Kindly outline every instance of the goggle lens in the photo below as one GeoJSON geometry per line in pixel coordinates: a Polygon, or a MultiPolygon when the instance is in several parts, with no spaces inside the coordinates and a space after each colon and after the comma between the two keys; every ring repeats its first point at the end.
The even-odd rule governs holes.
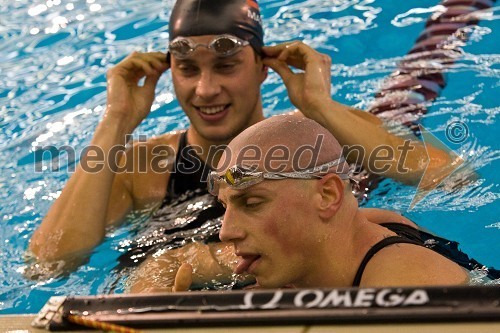
{"type": "MultiPolygon", "coordinates": [[[[234,175],[233,174],[233,170],[235,169],[231,168],[227,170],[224,176],[225,178],[226,183],[227,183],[232,186],[234,186],[236,182],[236,179],[239,179],[238,174],[234,175]]],[[[236,169],[237,170],[239,171],[240,170],[236,169]]]]}
{"type": "Polygon", "coordinates": [[[191,40],[187,38],[183,37],[179,37],[175,39],[171,42],[169,46],[169,50],[176,58],[183,59],[188,57],[197,47],[202,46],[212,50],[220,57],[225,57],[230,56],[240,51],[242,47],[249,45],[249,42],[230,35],[222,35],[217,37],[208,44],[196,44],[191,40]]]}
{"type": "Polygon", "coordinates": [[[214,171],[209,174],[208,181],[208,190],[211,194],[216,196],[218,195],[219,185],[221,181],[225,181],[229,185],[233,187],[237,186],[245,182],[244,174],[242,172],[238,167],[232,167],[227,170],[223,176],[220,176],[214,171]]]}
{"type": "Polygon", "coordinates": [[[185,55],[189,54],[193,50],[188,40],[178,40],[171,43],[169,49],[173,54],[177,56],[180,55],[185,55]]]}
{"type": "Polygon", "coordinates": [[[217,54],[224,55],[230,54],[232,52],[237,48],[238,48],[238,43],[237,45],[236,41],[229,38],[219,38],[215,40],[214,40],[212,44],[211,45],[217,54]]]}

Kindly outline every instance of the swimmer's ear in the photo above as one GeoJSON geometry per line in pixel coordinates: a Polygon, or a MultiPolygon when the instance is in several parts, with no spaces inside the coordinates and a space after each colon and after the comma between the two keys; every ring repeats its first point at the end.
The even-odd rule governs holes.
{"type": "Polygon", "coordinates": [[[318,207],[318,212],[320,217],[325,220],[328,220],[337,213],[341,206],[343,201],[344,195],[344,185],[341,179],[337,175],[333,174],[326,174],[322,179],[318,180],[317,185],[317,189],[320,196],[320,201],[318,207]]]}

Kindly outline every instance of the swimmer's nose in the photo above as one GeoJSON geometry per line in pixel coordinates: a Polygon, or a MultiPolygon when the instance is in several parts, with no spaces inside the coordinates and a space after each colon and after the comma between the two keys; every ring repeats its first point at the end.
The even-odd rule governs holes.
{"type": "Polygon", "coordinates": [[[196,90],[196,95],[201,98],[207,100],[212,98],[218,95],[221,91],[221,87],[217,79],[214,74],[207,71],[202,71],[198,80],[196,90]]]}
{"type": "Polygon", "coordinates": [[[232,213],[228,207],[226,210],[219,235],[220,240],[224,242],[233,242],[239,239],[243,239],[245,235],[244,230],[238,226],[237,219],[232,217],[232,213]]]}

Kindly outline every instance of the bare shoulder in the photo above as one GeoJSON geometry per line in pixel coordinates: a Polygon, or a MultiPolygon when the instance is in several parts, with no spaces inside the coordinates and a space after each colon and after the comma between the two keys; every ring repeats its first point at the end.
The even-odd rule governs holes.
{"type": "Polygon", "coordinates": [[[131,148],[127,150],[125,165],[127,169],[124,174],[130,184],[132,195],[134,199],[134,205],[136,209],[142,209],[161,202],[166,195],[168,180],[169,182],[170,172],[174,167],[180,136],[183,131],[175,131],[150,138],[146,141],[137,140],[133,143],[131,148]]]}
{"type": "Polygon", "coordinates": [[[398,223],[410,226],[415,228],[419,228],[416,224],[407,218],[395,212],[387,210],[374,208],[364,208],[360,209],[361,213],[371,222],[376,224],[389,223],[398,223]]]}
{"type": "Polygon", "coordinates": [[[361,283],[361,287],[406,286],[428,286],[451,285],[461,285],[466,284],[469,280],[469,276],[465,269],[464,269],[454,262],[435,252],[424,247],[411,244],[395,244],[383,249],[372,258],[365,269],[361,283]]]}
{"type": "Polygon", "coordinates": [[[174,131],[163,134],[158,136],[154,136],[146,140],[135,140],[132,145],[132,150],[136,151],[140,147],[147,147],[150,152],[156,147],[161,148],[168,146],[172,148],[174,152],[176,152],[181,134],[186,130],[180,130],[178,131],[174,131]]]}

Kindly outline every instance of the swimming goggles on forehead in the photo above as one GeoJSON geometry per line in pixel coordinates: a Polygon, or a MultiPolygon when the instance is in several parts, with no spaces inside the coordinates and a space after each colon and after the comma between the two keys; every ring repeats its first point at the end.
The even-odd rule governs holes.
{"type": "MultiPolygon", "coordinates": [[[[279,180],[288,178],[297,179],[320,179],[325,175],[329,173],[329,169],[346,161],[344,157],[340,157],[340,158],[313,168],[292,172],[269,172],[253,171],[249,168],[242,166],[234,166],[228,169],[223,175],[219,175],[216,171],[212,171],[208,177],[208,189],[209,193],[217,197],[218,195],[220,184],[223,181],[232,188],[239,190],[244,189],[259,183],[265,180],[279,180]]],[[[347,172],[338,173],[334,172],[343,180],[350,179],[350,177],[347,172]]]]}
{"type": "Polygon", "coordinates": [[[190,39],[186,37],[178,37],[169,43],[169,52],[177,58],[184,59],[190,56],[190,55],[197,47],[202,46],[214,51],[218,57],[227,57],[235,54],[245,46],[249,45],[249,42],[231,35],[219,35],[212,40],[209,44],[195,43],[190,39]]]}

